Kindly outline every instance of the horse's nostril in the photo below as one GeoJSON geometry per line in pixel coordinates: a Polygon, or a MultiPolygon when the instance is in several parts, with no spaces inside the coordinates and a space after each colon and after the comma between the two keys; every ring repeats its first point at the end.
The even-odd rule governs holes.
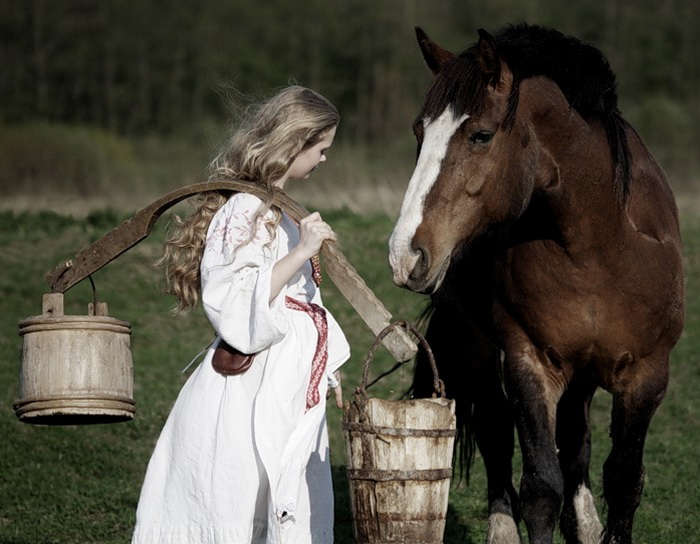
{"type": "Polygon", "coordinates": [[[418,280],[423,279],[429,268],[430,263],[430,259],[429,254],[424,248],[419,247],[414,249],[414,251],[417,257],[417,260],[413,268],[410,273],[409,278],[412,280],[418,280]]]}

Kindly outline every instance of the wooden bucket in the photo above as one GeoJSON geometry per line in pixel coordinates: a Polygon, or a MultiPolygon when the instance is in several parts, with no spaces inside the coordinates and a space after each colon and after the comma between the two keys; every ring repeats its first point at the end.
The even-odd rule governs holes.
{"type": "Polygon", "coordinates": [[[415,328],[403,321],[388,326],[377,338],[366,358],[361,386],[357,389],[354,400],[346,404],[343,420],[354,535],[356,544],[400,543],[405,544],[442,544],[443,541],[452,471],[453,448],[456,431],[455,402],[444,397],[444,386],[439,379],[431,349],[415,328]],[[397,325],[409,328],[420,340],[428,355],[434,372],[434,398],[395,401],[367,398],[366,390],[370,364],[381,338],[397,325]]]}
{"type": "Polygon", "coordinates": [[[24,423],[55,425],[109,423],[131,420],[135,411],[133,396],[133,366],[130,347],[131,324],[108,316],[106,303],[89,304],[87,316],[63,316],[63,294],[51,293],[43,296],[43,314],[25,319],[19,323],[19,333],[23,338],[23,344],[20,375],[20,398],[13,405],[16,416],[24,423]]]}

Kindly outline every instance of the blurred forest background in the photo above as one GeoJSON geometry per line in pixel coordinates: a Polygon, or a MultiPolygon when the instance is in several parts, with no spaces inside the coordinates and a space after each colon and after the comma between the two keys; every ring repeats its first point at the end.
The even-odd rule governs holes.
{"type": "Polygon", "coordinates": [[[507,24],[523,22],[552,26],[601,48],[617,75],[621,110],[646,139],[669,174],[678,193],[693,192],[698,179],[700,132],[699,2],[695,0],[580,0],[574,3],[557,0],[300,0],[146,0],[3,0],[0,7],[0,189],[5,207],[85,201],[138,209],[163,192],[205,178],[206,164],[225,134],[231,115],[230,98],[242,93],[254,97],[292,81],[319,90],[339,107],[343,119],[331,160],[319,176],[331,191],[315,191],[333,197],[333,203],[359,210],[368,205],[394,212],[416,156],[411,126],[430,78],[415,41],[414,26],[421,26],[440,44],[458,53],[476,41],[477,27],[495,30],[507,24]]]}

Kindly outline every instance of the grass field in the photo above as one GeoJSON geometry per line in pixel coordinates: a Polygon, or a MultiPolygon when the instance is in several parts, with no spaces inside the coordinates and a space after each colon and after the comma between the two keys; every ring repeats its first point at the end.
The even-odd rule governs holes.
{"type": "MultiPolygon", "coordinates": [[[[167,314],[173,300],[162,294],[159,274],[150,265],[159,252],[163,219],[149,238],[94,275],[99,300],[108,302],[111,315],[131,322],[137,409],[135,421],[112,425],[52,427],[24,425],[17,420],[10,405],[17,398],[20,340],[16,330],[18,320],[41,313],[41,295],[48,291],[43,274],[118,224],[125,216],[112,212],[97,212],[78,219],[49,212],[0,212],[1,275],[0,352],[0,544],[128,543],[143,474],[158,433],[185,378],[179,371],[211,338],[211,331],[201,312],[179,319],[167,314]]],[[[700,273],[700,215],[689,211],[683,215],[687,284],[687,326],[673,357],[671,385],[666,399],[653,422],[646,451],[647,481],[635,528],[637,544],[686,544],[700,540],[700,496],[696,484],[699,474],[700,419],[697,402],[700,393],[698,277],[700,273]]],[[[335,227],[348,258],[396,318],[413,320],[423,308],[424,298],[393,287],[386,261],[386,242],[393,223],[385,214],[365,217],[346,211],[330,211],[324,216],[335,227]]],[[[445,543],[483,543],[486,521],[484,475],[478,457],[469,487],[462,482],[452,487],[445,543]]],[[[328,279],[323,286],[325,299],[347,333],[354,353],[344,368],[344,393],[347,400],[358,384],[362,363],[373,337],[328,279]]],[[[337,544],[350,544],[352,539],[340,411],[329,406],[333,466],[336,485],[337,544]]],[[[600,495],[600,470],[609,445],[607,436],[609,397],[601,391],[594,400],[593,477],[596,495],[600,495]]],[[[66,292],[66,314],[84,314],[93,292],[85,281],[66,292]]],[[[410,368],[403,368],[387,378],[373,391],[376,396],[398,396],[410,383],[410,368]]],[[[377,374],[394,364],[387,352],[380,348],[375,364],[377,374]]]]}

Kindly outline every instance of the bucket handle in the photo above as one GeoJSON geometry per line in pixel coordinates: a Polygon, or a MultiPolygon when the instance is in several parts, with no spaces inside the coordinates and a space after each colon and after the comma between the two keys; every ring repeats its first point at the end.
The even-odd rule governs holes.
{"type": "Polygon", "coordinates": [[[433,373],[433,387],[434,391],[432,397],[436,398],[438,395],[441,399],[445,397],[445,390],[444,383],[439,377],[434,355],[429,345],[424,337],[414,325],[405,321],[401,320],[392,323],[385,327],[376,337],[369,350],[364,363],[361,385],[356,390],[356,395],[361,396],[366,398],[370,367],[377,349],[384,337],[393,331],[396,327],[401,327],[412,333],[418,340],[424,349],[428,357],[433,373]]]}

